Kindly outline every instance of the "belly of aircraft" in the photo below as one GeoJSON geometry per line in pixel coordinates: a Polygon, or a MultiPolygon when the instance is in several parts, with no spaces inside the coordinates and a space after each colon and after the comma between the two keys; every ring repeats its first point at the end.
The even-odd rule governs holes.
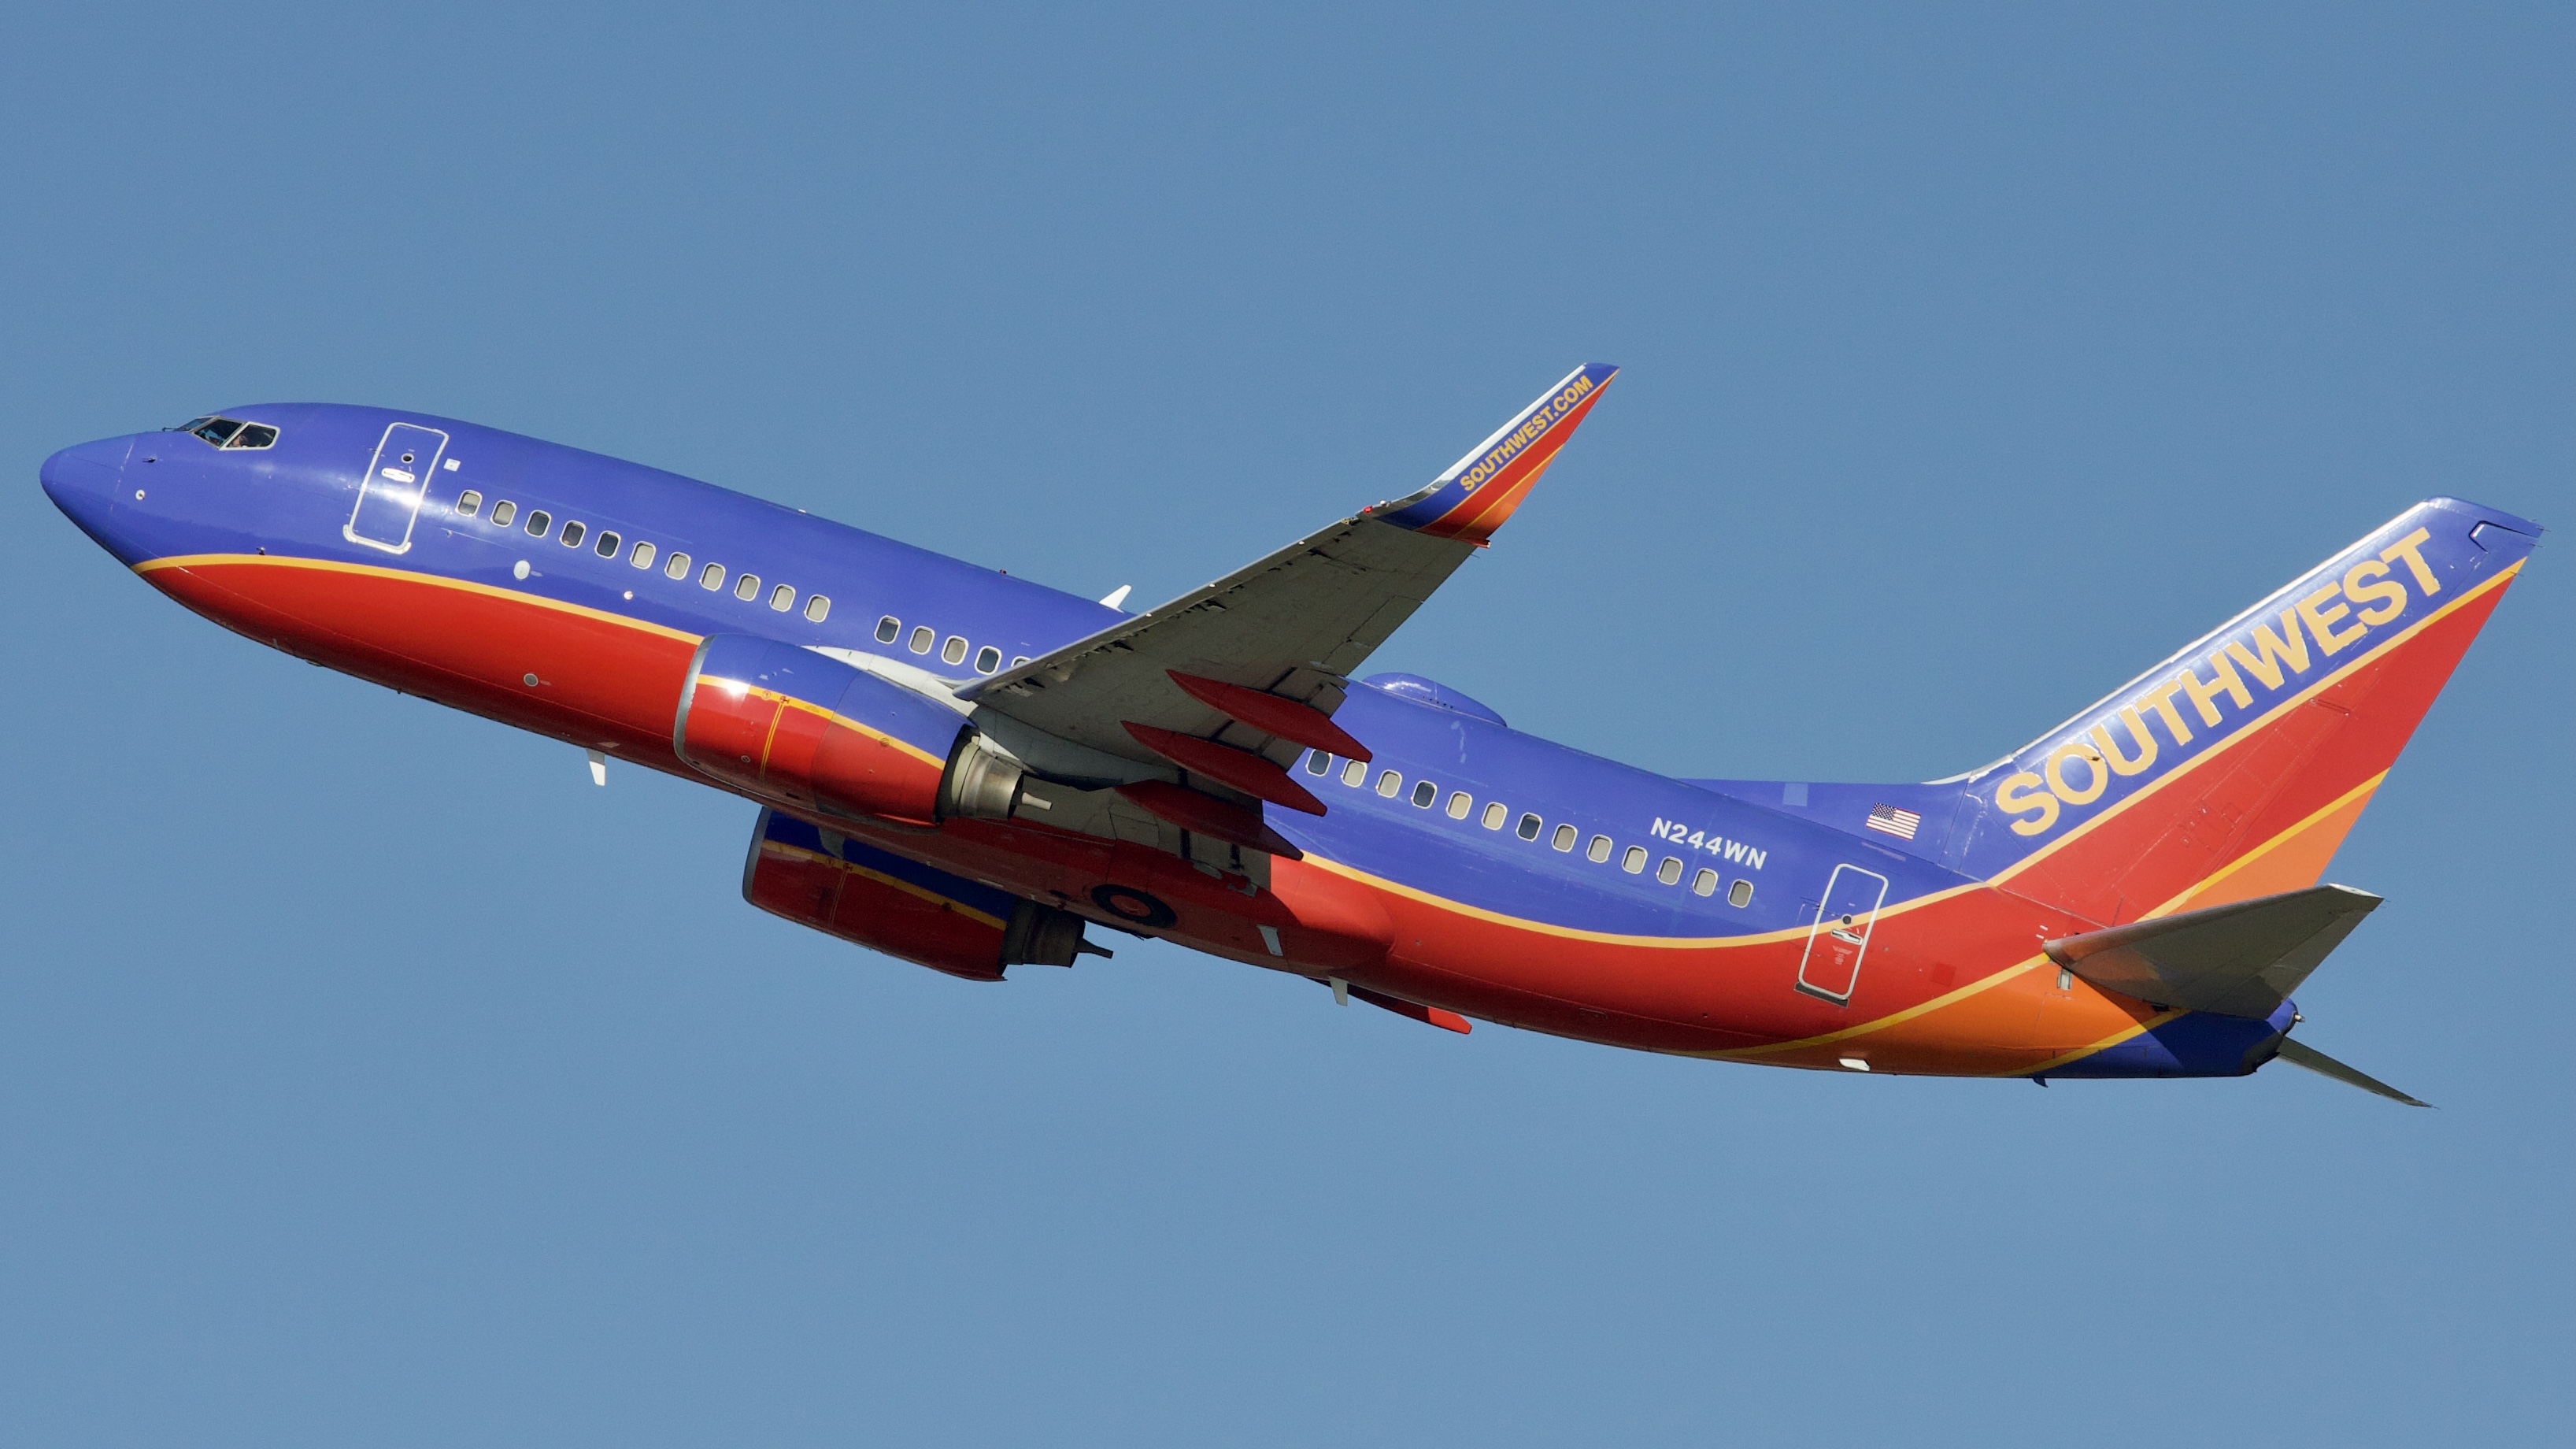
{"type": "Polygon", "coordinates": [[[672,715],[697,636],[627,618],[431,575],[308,559],[230,555],[160,560],[140,567],[144,577],[175,600],[232,630],[307,660],[482,716],[676,773],[690,774],[671,752],[672,715]]]}

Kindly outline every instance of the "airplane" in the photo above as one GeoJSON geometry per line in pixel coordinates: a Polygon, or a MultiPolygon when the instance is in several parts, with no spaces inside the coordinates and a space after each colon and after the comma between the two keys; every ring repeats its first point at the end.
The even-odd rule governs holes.
{"type": "Polygon", "coordinates": [[[1605,392],[1616,368],[1580,366],[1437,477],[1141,614],[1083,597],[670,473],[457,420],[332,403],[250,406],[62,450],[41,466],[46,494],[91,539],[157,590],[229,630],[312,662],[582,748],[598,783],[616,759],[715,787],[757,804],[740,890],[756,908],[966,981],[1110,953],[1089,930],[1174,942],[1462,1034],[1482,1021],[1653,1053],[1837,1072],[2058,1079],[2246,1076],[2277,1058],[2413,1106],[2425,1104],[2293,1038],[2300,985],[2381,899],[2322,879],[2327,865],[2542,532],[2528,520],[2448,496],[2423,501],[1992,765],[1926,784],[1668,778],[1526,734],[1457,689],[1412,674],[1360,674],[1366,659],[1510,518],[1605,392]]]}

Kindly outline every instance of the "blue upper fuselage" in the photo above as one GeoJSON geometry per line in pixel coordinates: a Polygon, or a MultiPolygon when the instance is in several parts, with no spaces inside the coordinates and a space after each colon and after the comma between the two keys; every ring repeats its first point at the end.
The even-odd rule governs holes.
{"type": "Polygon", "coordinates": [[[68,449],[45,466],[46,490],[99,543],[128,565],[174,556],[268,551],[373,566],[402,568],[523,592],[698,633],[754,633],[797,643],[877,652],[964,681],[973,671],[905,653],[912,631],[927,623],[940,643],[955,636],[1010,657],[1032,656],[1124,617],[1118,611],[1004,574],[665,471],[467,423],[359,406],[295,404],[238,408],[224,415],[275,425],[280,437],[266,450],[218,449],[183,431],[154,432],[68,449]],[[401,552],[350,539],[345,532],[379,441],[398,422],[448,434],[401,552]],[[897,642],[882,645],[873,638],[884,616],[899,620],[897,642]],[[805,617],[813,595],[832,601],[821,622],[805,617]],[[769,607],[778,584],[795,591],[787,610],[769,607]],[[616,557],[602,557],[596,545],[607,534],[618,538],[616,557]],[[744,574],[760,580],[749,600],[734,591],[744,574]],[[121,470],[121,486],[94,482],[108,465],[121,470]],[[665,570],[673,554],[690,558],[683,578],[665,570]],[[652,544],[650,566],[635,566],[636,544],[652,544]],[[471,518],[456,508],[465,493],[478,495],[471,518]]]}
{"type": "Polygon", "coordinates": [[[1817,894],[1838,863],[1856,864],[1888,878],[1890,903],[1964,883],[1963,878],[1927,860],[1729,795],[1588,754],[1465,713],[1376,688],[1360,688],[1334,717],[1376,754],[1353,781],[1347,761],[1332,761],[1321,780],[1312,775],[1314,756],[1300,762],[1298,775],[1330,808],[1322,819],[1272,811],[1271,822],[1303,848],[1444,899],[1517,918],[1621,935],[1707,937],[1789,929],[1812,920],[1817,894]]]}
{"type": "MultiPolygon", "coordinates": [[[[267,448],[220,447],[182,430],[147,433],[66,449],[44,465],[46,491],[92,537],[128,566],[175,557],[271,553],[431,574],[702,634],[749,634],[874,656],[959,685],[1088,636],[1126,616],[1098,603],[678,475],[471,424],[373,408],[296,403],[228,411],[277,431],[267,448]],[[415,478],[422,499],[407,529],[373,527],[361,512],[361,485],[380,463],[415,478]],[[377,458],[393,424],[419,429],[418,457],[377,458]]],[[[1298,775],[1330,808],[1322,819],[1270,811],[1273,825],[1306,850],[1419,891],[1514,918],[1619,935],[1712,938],[1801,926],[1837,863],[1856,864],[1887,878],[1890,903],[1963,883],[1939,862],[1948,820],[1928,818],[1919,839],[1882,841],[1810,819],[1804,787],[1763,786],[1763,803],[1592,757],[1410,691],[1358,688],[1336,716],[1377,758],[1346,781],[1347,761],[1301,760],[1298,775]]]]}

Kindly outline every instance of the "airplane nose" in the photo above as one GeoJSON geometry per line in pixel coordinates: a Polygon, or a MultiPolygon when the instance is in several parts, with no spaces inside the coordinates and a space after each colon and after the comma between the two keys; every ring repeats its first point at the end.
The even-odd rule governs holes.
{"type": "Polygon", "coordinates": [[[131,436],[85,443],[61,450],[44,461],[39,476],[45,493],[65,515],[103,545],[107,542],[101,532],[122,486],[124,469],[134,443],[131,436]]]}

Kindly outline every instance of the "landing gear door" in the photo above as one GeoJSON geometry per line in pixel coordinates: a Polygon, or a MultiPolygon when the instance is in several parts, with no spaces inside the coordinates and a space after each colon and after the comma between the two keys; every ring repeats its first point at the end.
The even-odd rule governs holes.
{"type": "Polygon", "coordinates": [[[1812,925],[1796,983],[1797,990],[1841,1006],[1848,1003],[1855,987],[1860,966],[1889,883],[1886,877],[1854,865],[1836,865],[1812,925]]]}
{"type": "Polygon", "coordinates": [[[352,515],[342,530],[346,540],[400,555],[408,550],[415,517],[449,439],[443,431],[398,422],[388,427],[371,461],[352,515]]]}

